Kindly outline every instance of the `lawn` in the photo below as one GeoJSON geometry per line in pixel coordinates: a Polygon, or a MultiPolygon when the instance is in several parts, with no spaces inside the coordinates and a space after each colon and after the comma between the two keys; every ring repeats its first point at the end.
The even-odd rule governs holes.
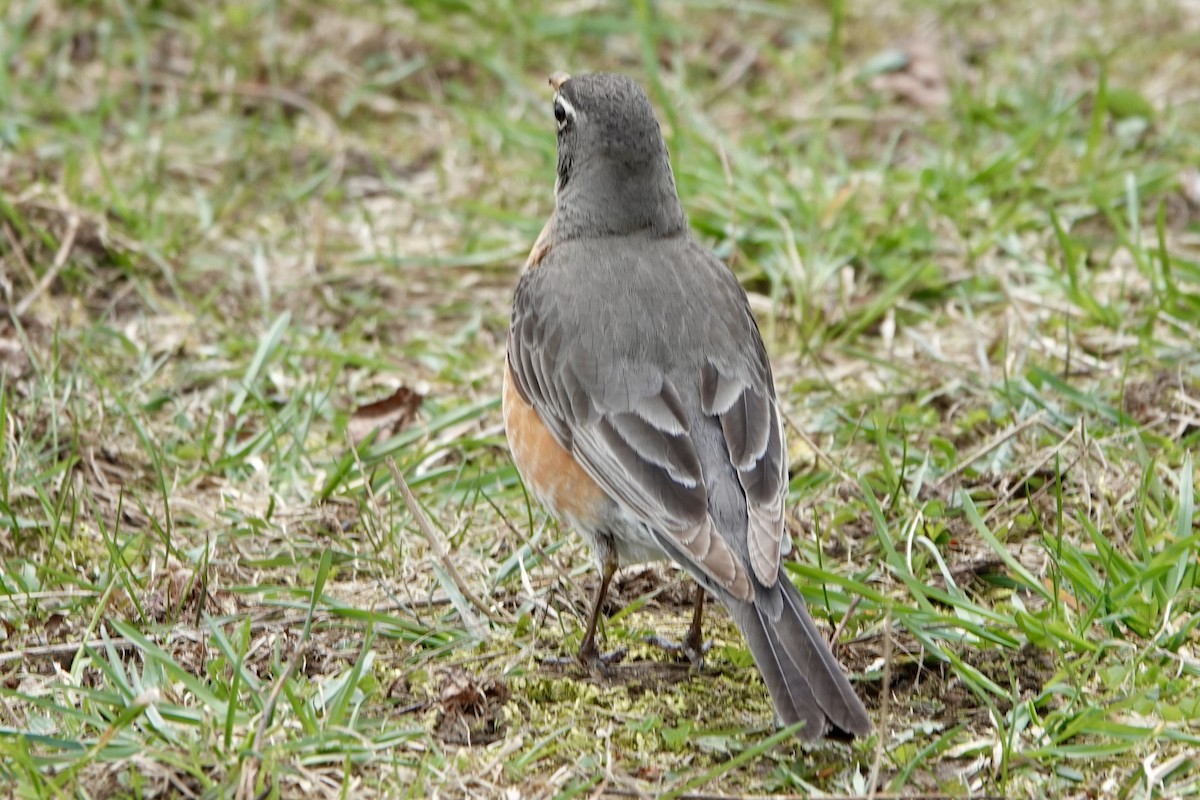
{"type": "Polygon", "coordinates": [[[1200,8],[1194,0],[1083,2],[896,0],[881,2],[379,3],[12,0],[0,14],[0,611],[0,769],[10,797],[618,797],[830,796],[1142,798],[1200,796],[1200,127],[1200,8]],[[650,633],[679,638],[689,622],[690,584],[666,564],[622,570],[603,633],[630,656],[603,681],[550,661],[577,648],[597,574],[584,544],[532,505],[507,455],[498,400],[510,297],[522,262],[553,205],[555,127],[548,74],[616,70],[642,81],[660,113],[691,225],[747,287],[772,358],[789,435],[791,572],[871,712],[876,731],[864,740],[803,745],[775,727],[767,693],[728,617],[710,612],[711,649],[700,673],[643,642],[650,633]]]}

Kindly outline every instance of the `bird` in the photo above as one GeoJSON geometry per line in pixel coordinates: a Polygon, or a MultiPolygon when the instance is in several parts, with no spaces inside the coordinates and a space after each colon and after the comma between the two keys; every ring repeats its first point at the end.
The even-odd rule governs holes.
{"type": "Polygon", "coordinates": [[[601,577],[576,658],[587,668],[604,672],[610,667],[594,640],[613,573],[622,565],[664,560],[675,562],[698,583],[691,624],[681,647],[697,664],[703,653],[702,620],[706,594],[723,605],[744,637],[783,726],[799,724],[799,739],[865,737],[871,730],[870,717],[783,568],[781,559],[791,550],[784,519],[788,481],[785,437],[769,359],[745,292],[731,270],[693,235],[677,190],[665,142],[652,104],[638,82],[624,75],[600,72],[573,76],[560,72],[550,76],[558,138],[553,212],[535,242],[516,284],[507,340],[501,409],[512,459],[530,496],[589,543],[601,577]]]}

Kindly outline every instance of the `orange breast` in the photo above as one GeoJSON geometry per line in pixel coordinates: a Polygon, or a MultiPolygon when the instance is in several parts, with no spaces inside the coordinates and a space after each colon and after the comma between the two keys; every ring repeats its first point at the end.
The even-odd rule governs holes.
{"type": "Polygon", "coordinates": [[[506,362],[503,393],[503,412],[506,432],[514,463],[533,497],[556,516],[573,525],[587,527],[595,525],[608,502],[607,496],[595,481],[555,439],[529,404],[524,401],[515,387],[514,380],[506,362]]]}

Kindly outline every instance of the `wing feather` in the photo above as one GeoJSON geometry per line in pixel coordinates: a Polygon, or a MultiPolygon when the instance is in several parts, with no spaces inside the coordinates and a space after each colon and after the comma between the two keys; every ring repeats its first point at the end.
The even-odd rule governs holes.
{"type": "Polygon", "coordinates": [[[557,263],[555,247],[542,254],[542,265],[524,272],[516,292],[508,345],[510,370],[516,386],[552,434],[607,493],[671,543],[671,547],[735,597],[747,601],[755,596],[754,582],[769,587],[776,583],[783,538],[783,499],[787,488],[783,438],[766,356],[740,287],[721,263],[696,248],[700,268],[711,269],[717,290],[705,306],[686,315],[675,332],[658,322],[649,336],[614,325],[614,296],[645,296],[645,288],[625,284],[596,288],[589,282],[572,282],[557,263]],[[698,364],[690,377],[673,363],[673,352],[703,353],[724,346],[726,359],[698,364]],[[697,426],[719,433],[724,454],[697,438],[697,426]],[[745,530],[721,530],[714,520],[744,519],[745,530]],[[735,481],[741,490],[713,492],[713,481],[735,481]],[[604,290],[608,305],[586,296],[604,290]]]}

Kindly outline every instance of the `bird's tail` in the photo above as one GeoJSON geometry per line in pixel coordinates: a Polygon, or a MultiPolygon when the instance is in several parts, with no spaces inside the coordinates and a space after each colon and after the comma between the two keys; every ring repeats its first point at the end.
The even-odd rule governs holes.
{"type": "Polygon", "coordinates": [[[801,721],[806,723],[797,735],[805,739],[814,739],[829,734],[842,737],[865,736],[872,730],[869,716],[809,614],[802,597],[781,569],[778,582],[782,603],[727,601],[731,615],[747,640],[752,656],[764,679],[782,723],[787,726],[801,721]],[[773,618],[769,604],[780,608],[778,618],[773,618]]]}

